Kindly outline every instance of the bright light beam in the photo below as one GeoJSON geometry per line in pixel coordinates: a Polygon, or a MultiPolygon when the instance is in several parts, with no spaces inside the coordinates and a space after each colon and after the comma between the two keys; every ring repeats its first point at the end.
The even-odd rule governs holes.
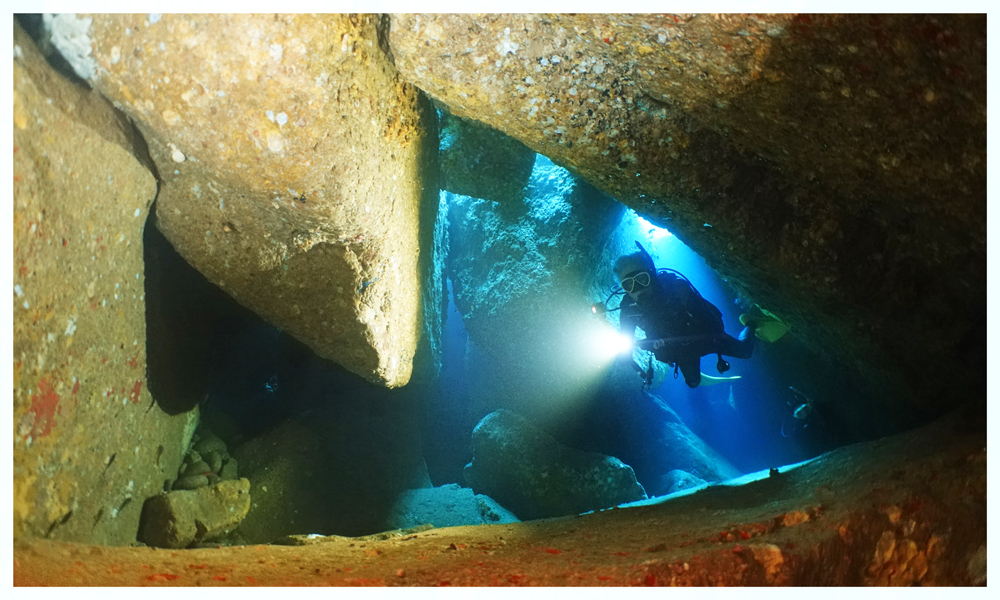
{"type": "Polygon", "coordinates": [[[595,357],[602,361],[614,358],[620,354],[631,352],[633,348],[633,343],[632,339],[615,330],[610,324],[604,323],[593,328],[589,337],[589,345],[595,357]]]}

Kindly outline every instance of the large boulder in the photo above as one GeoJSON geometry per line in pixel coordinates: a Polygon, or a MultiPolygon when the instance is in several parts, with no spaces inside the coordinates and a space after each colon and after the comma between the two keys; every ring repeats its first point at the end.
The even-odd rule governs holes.
{"type": "Polygon", "coordinates": [[[149,393],[146,369],[146,296],[143,257],[143,228],[156,192],[156,181],[145,165],[140,141],[129,121],[98,95],[68,82],[48,65],[24,31],[15,22],[13,44],[13,451],[13,534],[119,546],[134,541],[144,500],[162,490],[165,482],[176,473],[197,420],[197,411],[167,414],[149,393]]]}
{"type": "Polygon", "coordinates": [[[385,521],[395,497],[406,490],[432,487],[421,451],[418,420],[415,415],[415,403],[376,397],[369,389],[366,394],[331,389],[324,394],[316,394],[316,402],[328,406],[289,418],[269,431],[235,448],[231,453],[238,462],[240,475],[249,479],[252,485],[252,506],[237,533],[248,543],[266,543],[287,535],[316,533],[354,536],[371,534],[385,529],[385,521]]]}
{"type": "Polygon", "coordinates": [[[398,70],[460,118],[474,119],[525,143],[680,237],[746,297],[781,317],[810,348],[859,372],[886,406],[906,402],[934,412],[950,407],[949,388],[968,394],[983,394],[985,293],[986,31],[983,15],[658,15],[394,14],[389,39],[398,70]]]}
{"type": "Polygon", "coordinates": [[[244,478],[234,481],[225,481],[195,490],[182,490],[163,493],[148,499],[143,507],[142,518],[137,539],[150,546],[165,548],[185,548],[193,544],[211,541],[229,534],[247,514],[251,502],[249,481],[244,478]]]}
{"type": "Polygon", "coordinates": [[[448,271],[453,284],[455,304],[467,329],[472,349],[464,358],[467,379],[477,392],[471,400],[478,419],[499,408],[508,408],[531,418],[542,412],[549,418],[574,409],[579,394],[593,384],[607,358],[592,351],[591,337],[602,328],[590,311],[589,291],[595,272],[604,266],[594,259],[621,218],[622,207],[571,173],[540,156],[517,204],[449,195],[447,213],[450,230],[448,271]]]}
{"type": "Polygon", "coordinates": [[[372,381],[392,388],[407,383],[422,329],[423,280],[427,277],[437,192],[435,114],[429,102],[399,76],[386,53],[382,35],[385,24],[378,15],[61,15],[52,39],[80,74],[136,121],[148,144],[160,182],[156,224],[188,262],[243,304],[327,358],[372,381]]]}
{"type": "Polygon", "coordinates": [[[522,193],[532,173],[536,153],[518,141],[478,122],[455,117],[446,111],[441,111],[440,138],[441,188],[455,194],[494,201],[503,204],[519,203],[522,198],[522,193]]]}
{"type": "Polygon", "coordinates": [[[507,410],[500,410],[486,416],[473,431],[472,441],[473,461],[465,468],[465,478],[475,492],[491,497],[523,520],[528,520],[577,514],[647,498],[643,488],[636,480],[632,469],[616,458],[596,453],[580,451],[563,445],[519,415],[507,410]]]}
{"type": "Polygon", "coordinates": [[[706,484],[707,482],[700,478],[685,471],[678,469],[674,469],[663,475],[657,484],[664,495],[675,493],[686,489],[693,488],[706,484]]]}
{"type": "Polygon", "coordinates": [[[510,523],[520,521],[515,516],[488,496],[474,493],[471,489],[462,487],[457,484],[447,484],[443,486],[408,490],[398,495],[392,506],[384,527],[385,530],[408,529],[427,524],[437,527],[510,523]]]}

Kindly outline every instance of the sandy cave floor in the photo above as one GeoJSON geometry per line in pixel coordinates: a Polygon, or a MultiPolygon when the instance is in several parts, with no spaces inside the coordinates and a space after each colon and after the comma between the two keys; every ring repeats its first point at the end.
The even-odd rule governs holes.
{"type": "Polygon", "coordinates": [[[16,586],[620,586],[677,585],[966,585],[985,582],[986,435],[968,427],[969,416],[959,414],[901,436],[842,448],[798,467],[740,486],[717,486],[657,504],[613,509],[584,515],[513,524],[444,528],[413,532],[392,532],[361,538],[329,537],[303,541],[304,546],[262,545],[180,550],[82,545],[39,539],[18,539],[13,542],[13,581],[16,586]]]}

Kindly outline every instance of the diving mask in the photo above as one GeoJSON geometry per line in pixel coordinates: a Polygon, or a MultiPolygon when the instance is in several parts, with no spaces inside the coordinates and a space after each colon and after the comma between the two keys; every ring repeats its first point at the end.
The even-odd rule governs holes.
{"type": "Polygon", "coordinates": [[[651,276],[649,272],[641,271],[625,277],[621,280],[621,286],[624,291],[628,293],[633,293],[638,288],[644,288],[649,286],[651,282],[651,276]]]}

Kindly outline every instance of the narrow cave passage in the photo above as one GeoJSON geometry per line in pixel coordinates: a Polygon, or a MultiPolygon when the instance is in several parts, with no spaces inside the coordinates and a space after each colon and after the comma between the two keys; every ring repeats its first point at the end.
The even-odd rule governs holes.
{"type": "MultiPolygon", "coordinates": [[[[450,255],[440,257],[447,294],[439,372],[392,391],[374,386],[332,363],[243,308],[190,267],[153,226],[147,226],[146,245],[149,294],[150,384],[165,411],[200,410],[201,424],[192,446],[210,439],[222,440],[226,459],[239,464],[238,476],[250,479],[254,500],[248,520],[226,539],[226,543],[263,543],[291,534],[365,535],[418,523],[427,516],[413,513],[407,490],[471,487],[463,471],[472,458],[472,431],[485,416],[505,408],[523,414],[565,447],[615,457],[633,469],[648,498],[707,481],[706,471],[722,478],[794,463],[871,435],[845,427],[832,407],[842,395],[862,393],[841,371],[803,349],[792,333],[773,345],[758,341],[752,360],[732,360],[731,381],[689,389],[662,363],[648,392],[633,372],[586,363],[584,376],[551,368],[574,349],[547,340],[542,354],[533,354],[537,339],[522,340],[525,362],[498,356],[488,340],[505,321],[479,323],[470,298],[495,282],[470,279],[467,254],[483,255],[510,236],[499,226],[492,240],[470,230],[468,217],[512,226],[521,238],[514,245],[535,244],[542,250],[519,257],[520,266],[534,259],[553,272],[551,253],[573,221],[567,216],[580,209],[582,183],[541,156],[525,208],[512,211],[492,203],[441,192],[450,255]],[[529,401],[512,397],[497,374],[511,371],[529,381],[584,378],[588,383],[550,397],[559,408],[550,410],[545,388],[529,401]],[[676,421],[707,455],[688,465],[683,454],[666,452],[664,425],[676,421]]],[[[603,301],[614,282],[602,261],[640,241],[659,266],[681,271],[708,301],[720,308],[727,331],[739,331],[739,315],[750,307],[703,260],[668,231],[650,224],[630,211],[613,207],[603,246],[592,251],[588,272],[595,273],[574,303],[574,320],[584,315],[587,301],[603,301]]],[[[429,496],[419,501],[424,510],[441,513],[449,499],[429,496]]],[[[714,357],[704,358],[702,372],[715,376],[714,357]]],[[[607,313],[609,327],[617,327],[617,312],[607,313]]],[[[193,461],[190,456],[176,479],[181,480],[193,461]]],[[[606,196],[586,201],[617,204],[606,196]]],[[[502,269],[492,268],[491,276],[506,277],[502,269]]],[[[640,363],[649,355],[637,352],[640,363]]]]}
{"type": "Polygon", "coordinates": [[[985,284],[985,18],[965,15],[548,15],[153,15],[14,15],[14,585],[986,585],[985,284]],[[722,370],[711,352],[701,360],[702,385],[692,390],[670,365],[621,340],[615,260],[639,247],[694,286],[735,336],[745,315],[784,318],[794,328],[722,370]]]}

